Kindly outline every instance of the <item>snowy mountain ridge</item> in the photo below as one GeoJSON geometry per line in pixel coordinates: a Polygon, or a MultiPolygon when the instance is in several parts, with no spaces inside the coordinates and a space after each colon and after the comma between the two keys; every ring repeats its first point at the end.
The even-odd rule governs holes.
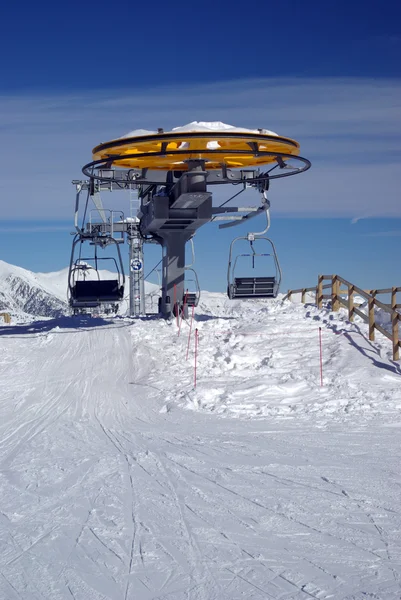
{"type": "Polygon", "coordinates": [[[68,310],[66,288],[67,273],[68,269],[55,273],[44,274],[32,272],[24,268],[9,264],[0,260],[0,311],[9,312],[14,318],[23,318],[28,316],[41,317],[59,317],[66,314],[68,310]],[[63,295],[61,282],[64,278],[64,293],[63,295]]]}

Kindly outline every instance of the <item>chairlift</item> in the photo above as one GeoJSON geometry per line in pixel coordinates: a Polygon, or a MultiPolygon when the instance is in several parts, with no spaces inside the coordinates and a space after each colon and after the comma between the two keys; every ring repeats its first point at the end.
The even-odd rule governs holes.
{"type": "Polygon", "coordinates": [[[124,299],[124,292],[125,276],[119,244],[115,238],[77,234],[74,238],[72,248],[68,282],[69,294],[69,305],[76,311],[87,308],[97,308],[103,305],[112,305],[116,313],[118,309],[118,304],[124,299]],[[111,261],[116,272],[116,276],[112,279],[101,279],[99,265],[101,261],[111,261]],[[117,252],[117,260],[113,257],[98,257],[98,246],[103,249],[110,245],[115,245],[117,252]],[[94,257],[81,257],[82,245],[85,241],[94,247],[94,257]],[[88,275],[93,270],[96,275],[96,279],[89,279],[88,275]],[[79,257],[75,258],[78,245],[80,249],[79,257]],[[88,264],[88,260],[95,264],[88,264]]]}
{"type": "MultiPolygon", "coordinates": [[[[157,282],[156,289],[146,294],[146,301],[149,306],[150,303],[150,309],[154,314],[158,314],[160,312],[161,290],[162,286],[161,279],[161,269],[154,268],[149,274],[150,276],[152,272],[155,272],[157,276],[157,282]],[[154,310],[154,303],[156,306],[156,310],[154,310]]],[[[153,314],[147,311],[146,314],[153,314]]],[[[148,277],[147,280],[148,282],[148,277]]]]}
{"type": "Polygon", "coordinates": [[[231,243],[230,247],[227,278],[228,280],[227,292],[230,299],[276,298],[278,294],[282,278],[282,274],[275,247],[271,239],[264,236],[270,227],[269,204],[266,207],[267,227],[261,232],[257,233],[249,233],[245,236],[235,238],[231,243]],[[239,258],[250,258],[253,270],[255,267],[255,258],[259,258],[263,259],[272,256],[274,264],[274,273],[266,276],[236,276],[236,271],[237,263],[239,258]],[[234,245],[241,240],[249,241],[251,252],[243,254],[236,255],[233,262],[234,245]],[[270,247],[270,253],[256,253],[254,245],[254,241],[263,241],[268,243],[270,247]]]}
{"type": "Polygon", "coordinates": [[[185,301],[186,307],[197,307],[200,299],[200,288],[197,274],[193,266],[195,263],[195,251],[194,240],[192,236],[189,241],[191,249],[191,263],[185,266],[185,279],[184,283],[185,297],[185,301]],[[191,274],[193,275],[186,275],[191,274]]]}
{"type": "Polygon", "coordinates": [[[184,268],[186,273],[192,272],[192,277],[185,277],[185,303],[187,307],[197,307],[199,303],[200,297],[200,288],[197,273],[192,267],[189,266],[184,268]]]}

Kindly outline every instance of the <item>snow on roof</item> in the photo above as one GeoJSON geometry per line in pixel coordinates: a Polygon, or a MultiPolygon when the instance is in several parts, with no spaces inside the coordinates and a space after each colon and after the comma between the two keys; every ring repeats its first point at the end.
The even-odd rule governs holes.
{"type": "MultiPolygon", "coordinates": [[[[199,121],[194,121],[188,124],[174,128],[170,131],[166,131],[163,133],[198,132],[227,132],[250,133],[278,136],[278,134],[270,130],[264,129],[250,129],[242,127],[237,127],[218,121],[209,122],[199,121]]],[[[142,129],[138,129],[129,132],[118,139],[156,134],[158,131],[154,131],[142,129]]]]}

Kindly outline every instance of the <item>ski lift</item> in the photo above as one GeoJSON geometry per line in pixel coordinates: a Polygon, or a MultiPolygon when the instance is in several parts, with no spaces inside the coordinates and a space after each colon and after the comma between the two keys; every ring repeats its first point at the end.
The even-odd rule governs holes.
{"type": "Polygon", "coordinates": [[[118,303],[123,300],[125,279],[123,264],[120,249],[117,240],[109,236],[105,237],[77,234],[74,238],[72,248],[68,282],[70,306],[75,310],[90,308],[96,308],[106,304],[113,306],[116,313],[118,309],[118,303]],[[116,272],[116,276],[112,279],[101,279],[99,269],[99,261],[111,261],[116,272]],[[114,245],[117,249],[117,260],[113,257],[98,257],[98,246],[103,249],[110,245],[114,245]],[[81,257],[82,243],[89,242],[94,248],[94,257],[81,257]],[[80,248],[79,257],[74,260],[78,244],[80,248]],[[93,270],[95,274],[95,279],[90,275],[93,270]],[[86,261],[92,261],[93,265],[86,261]]]}
{"type": "MultiPolygon", "coordinates": [[[[193,267],[195,260],[195,249],[193,239],[191,237],[189,241],[191,247],[192,259],[190,264],[185,266],[184,293],[182,306],[178,306],[178,302],[173,308],[173,313],[176,317],[178,311],[179,313],[182,309],[184,318],[188,318],[188,309],[194,307],[198,306],[200,299],[201,292],[197,273],[193,267]]],[[[160,298],[159,309],[160,310],[161,300],[160,298]]]]}
{"type": "Polygon", "coordinates": [[[185,301],[186,307],[197,307],[200,299],[200,288],[197,274],[193,266],[195,263],[195,253],[194,240],[192,236],[189,241],[191,249],[192,258],[190,264],[185,266],[185,279],[184,283],[185,295],[185,301]],[[190,272],[192,275],[187,276],[190,272]]]}
{"type": "MultiPolygon", "coordinates": [[[[276,298],[278,294],[282,277],[282,273],[273,241],[263,235],[268,231],[270,225],[269,204],[266,209],[267,226],[262,232],[256,233],[249,233],[245,236],[235,238],[231,243],[230,247],[227,278],[228,282],[227,292],[230,299],[276,298]],[[252,268],[255,268],[255,258],[265,258],[270,256],[273,258],[274,266],[274,274],[266,276],[251,276],[241,277],[235,276],[238,259],[242,257],[250,258],[252,263],[252,268]],[[235,244],[241,240],[249,241],[251,253],[242,254],[238,254],[233,263],[233,249],[235,244]],[[271,252],[267,253],[256,253],[254,246],[254,241],[263,241],[269,243],[271,252]]],[[[265,198],[266,203],[269,201],[265,198]]]]}
{"type": "Polygon", "coordinates": [[[197,307],[200,299],[200,288],[198,279],[196,271],[192,267],[188,266],[185,268],[185,272],[192,272],[193,276],[185,278],[185,303],[187,307],[197,307]]]}

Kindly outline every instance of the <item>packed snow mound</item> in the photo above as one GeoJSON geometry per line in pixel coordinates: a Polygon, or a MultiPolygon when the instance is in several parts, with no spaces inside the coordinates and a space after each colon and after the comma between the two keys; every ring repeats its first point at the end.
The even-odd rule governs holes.
{"type": "MultiPolygon", "coordinates": [[[[268,129],[251,129],[242,127],[238,127],[227,124],[220,121],[205,122],[205,121],[194,121],[186,125],[173,128],[171,131],[166,131],[163,133],[198,132],[224,132],[251,133],[278,136],[278,134],[268,129]]],[[[158,134],[157,131],[138,129],[129,132],[118,139],[158,134]]]]}
{"type": "Polygon", "coordinates": [[[193,354],[188,362],[181,360],[186,351],[189,327],[183,323],[178,342],[172,346],[169,331],[163,340],[163,329],[143,327],[140,334],[150,356],[162,345],[167,350],[168,364],[161,362],[155,365],[155,378],[166,382],[167,403],[170,407],[175,404],[186,409],[251,419],[268,417],[303,418],[314,416],[323,420],[345,418],[351,414],[363,415],[369,419],[379,414],[396,413],[401,409],[400,366],[392,361],[390,342],[378,333],[376,343],[368,342],[366,323],[359,318],[353,323],[348,322],[345,309],[333,314],[328,307],[321,311],[315,307],[283,301],[283,296],[267,302],[263,300],[229,300],[224,294],[203,292],[196,312],[195,325],[199,332],[198,379],[196,390],[193,389],[193,354]],[[323,355],[323,387],[320,381],[319,330],[322,327],[323,355]]]}

